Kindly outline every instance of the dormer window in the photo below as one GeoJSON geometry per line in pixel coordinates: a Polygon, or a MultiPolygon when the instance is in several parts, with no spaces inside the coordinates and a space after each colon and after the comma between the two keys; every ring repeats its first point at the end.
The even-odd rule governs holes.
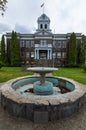
{"type": "Polygon", "coordinates": [[[43,24],[42,25],[41,23],[40,28],[43,29],[43,24]]]}
{"type": "Polygon", "coordinates": [[[47,29],[47,24],[45,24],[45,29],[47,29]]]}

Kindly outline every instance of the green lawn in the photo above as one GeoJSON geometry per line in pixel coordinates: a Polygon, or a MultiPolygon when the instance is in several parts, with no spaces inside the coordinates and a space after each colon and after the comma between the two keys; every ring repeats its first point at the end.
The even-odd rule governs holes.
{"type": "Polygon", "coordinates": [[[7,81],[14,78],[23,76],[32,75],[32,73],[31,72],[27,72],[25,71],[20,67],[2,67],[0,70],[0,83],[3,82],[7,81]]]}
{"type": "Polygon", "coordinates": [[[78,83],[86,84],[86,74],[83,70],[82,68],[59,68],[57,71],[53,72],[53,75],[57,76],[70,78],[75,80],[76,81],[80,82],[78,83]]]}
{"type": "MultiPolygon", "coordinates": [[[[79,68],[59,68],[57,71],[53,72],[53,75],[58,76],[65,77],[69,78],[74,79],[74,80],[84,84],[86,84],[86,73],[84,73],[83,69],[79,68]]],[[[32,75],[32,73],[31,72],[27,72],[21,69],[23,68],[20,67],[4,67],[0,69],[0,83],[3,82],[7,81],[14,78],[23,76],[32,75]]]]}

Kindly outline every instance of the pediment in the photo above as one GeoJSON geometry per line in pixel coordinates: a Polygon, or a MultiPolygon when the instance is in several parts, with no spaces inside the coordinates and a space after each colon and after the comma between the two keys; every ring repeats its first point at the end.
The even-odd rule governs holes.
{"type": "Polygon", "coordinates": [[[39,35],[52,35],[52,33],[48,31],[44,30],[40,31],[38,31],[34,34],[39,35]]]}

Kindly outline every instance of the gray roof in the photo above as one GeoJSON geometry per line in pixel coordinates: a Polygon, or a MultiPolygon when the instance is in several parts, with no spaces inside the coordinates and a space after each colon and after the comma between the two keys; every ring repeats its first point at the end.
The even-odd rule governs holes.
{"type": "Polygon", "coordinates": [[[37,22],[47,21],[50,22],[50,18],[45,14],[43,14],[38,18],[37,22]]]}

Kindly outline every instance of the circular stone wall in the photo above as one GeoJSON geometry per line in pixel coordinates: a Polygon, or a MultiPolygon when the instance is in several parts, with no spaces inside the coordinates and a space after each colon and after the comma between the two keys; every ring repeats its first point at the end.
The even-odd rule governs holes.
{"type": "Polygon", "coordinates": [[[45,123],[49,121],[55,120],[70,116],[71,115],[75,112],[77,112],[82,105],[86,102],[86,89],[85,89],[79,85],[79,84],[72,80],[65,78],[58,78],[61,85],[61,81],[66,81],[70,82],[75,86],[75,90],[72,91],[68,93],[63,94],[51,95],[47,96],[33,95],[35,94],[30,95],[22,94],[14,90],[11,86],[12,84],[18,80],[25,78],[24,76],[23,78],[19,78],[11,80],[5,83],[2,87],[1,99],[1,103],[2,107],[8,111],[11,114],[18,117],[23,117],[33,121],[37,123],[45,123]]]}

